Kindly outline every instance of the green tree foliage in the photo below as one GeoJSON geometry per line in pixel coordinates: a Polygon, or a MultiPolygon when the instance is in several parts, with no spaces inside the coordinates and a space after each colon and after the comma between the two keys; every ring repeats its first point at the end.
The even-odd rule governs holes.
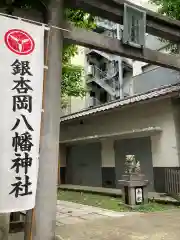
{"type": "MultiPolygon", "coordinates": [[[[71,60],[78,52],[78,47],[75,45],[64,45],[63,54],[63,67],[62,72],[63,76],[62,89],[62,96],[64,100],[67,96],[84,96],[85,92],[85,88],[82,83],[83,68],[80,66],[76,66],[71,64],[71,60]]],[[[9,13],[13,12],[12,8],[17,7],[15,8],[34,9],[43,12],[43,14],[47,14],[47,7],[50,0],[14,0],[11,4],[7,5],[7,1],[6,0],[2,0],[4,6],[6,5],[7,6],[7,10],[9,13]]],[[[76,26],[88,29],[92,29],[95,25],[94,22],[94,18],[80,10],[65,9],[67,10],[65,12],[64,10],[65,17],[67,20],[71,22],[76,26]]]]}
{"type": "Polygon", "coordinates": [[[151,2],[156,4],[158,7],[158,12],[164,15],[166,15],[174,19],[180,20],[180,0],[151,0],[151,2]]]}
{"type": "MultiPolygon", "coordinates": [[[[66,96],[84,96],[85,92],[84,85],[83,87],[82,82],[83,68],[80,66],[75,66],[71,64],[71,58],[75,56],[77,54],[78,48],[76,45],[66,45],[65,47],[64,45],[63,62],[63,74],[62,93],[66,96]]],[[[75,26],[84,28],[89,29],[91,29],[95,27],[94,20],[89,14],[82,12],[84,11],[78,10],[66,9],[65,14],[65,18],[72,22],[75,26]]]]}
{"type": "MultiPolygon", "coordinates": [[[[150,2],[156,4],[158,8],[158,12],[161,14],[165,15],[173,19],[180,20],[180,0],[150,0],[150,2]]],[[[169,46],[167,47],[172,51],[170,52],[176,53],[177,51],[177,45],[170,42],[169,46]]],[[[164,41],[163,39],[162,41],[164,41]]]]}

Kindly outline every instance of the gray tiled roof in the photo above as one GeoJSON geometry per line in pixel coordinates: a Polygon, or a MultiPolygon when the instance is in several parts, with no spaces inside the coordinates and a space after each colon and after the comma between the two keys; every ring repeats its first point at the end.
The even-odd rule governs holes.
{"type": "Polygon", "coordinates": [[[138,103],[143,101],[152,99],[157,98],[162,96],[166,96],[168,97],[172,95],[174,93],[178,93],[176,92],[180,91],[180,84],[174,84],[176,85],[171,85],[156,89],[154,89],[151,91],[141,94],[126,98],[122,100],[119,100],[115,101],[95,107],[88,109],[83,110],[72,114],[61,117],[61,122],[62,122],[74,119],[81,117],[87,116],[101,112],[114,109],[119,107],[129,105],[134,103],[138,103]]]}

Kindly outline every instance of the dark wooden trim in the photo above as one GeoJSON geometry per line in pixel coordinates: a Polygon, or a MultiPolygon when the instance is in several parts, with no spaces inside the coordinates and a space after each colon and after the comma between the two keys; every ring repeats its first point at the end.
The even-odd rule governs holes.
{"type": "Polygon", "coordinates": [[[154,187],[156,192],[165,193],[165,171],[166,169],[170,169],[179,170],[180,168],[180,167],[153,167],[154,179],[154,187]]]}
{"type": "Polygon", "coordinates": [[[103,167],[101,168],[102,176],[102,187],[109,188],[116,188],[116,180],[115,171],[115,167],[103,167]]]}
{"type": "Polygon", "coordinates": [[[15,221],[17,222],[10,222],[9,231],[9,233],[14,233],[23,232],[25,227],[25,226],[24,222],[20,221],[15,221]]]}
{"type": "Polygon", "coordinates": [[[66,167],[60,167],[60,184],[66,184],[66,167]]]}

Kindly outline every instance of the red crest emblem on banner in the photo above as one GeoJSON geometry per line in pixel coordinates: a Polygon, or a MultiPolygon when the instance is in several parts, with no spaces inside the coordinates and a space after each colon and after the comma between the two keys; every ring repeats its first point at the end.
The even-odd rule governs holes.
{"type": "Polygon", "coordinates": [[[33,51],[35,47],[35,43],[32,37],[26,32],[22,30],[16,29],[11,29],[13,30],[9,30],[5,35],[5,38],[4,36],[6,46],[13,52],[19,55],[27,55],[33,52],[33,51]]]}

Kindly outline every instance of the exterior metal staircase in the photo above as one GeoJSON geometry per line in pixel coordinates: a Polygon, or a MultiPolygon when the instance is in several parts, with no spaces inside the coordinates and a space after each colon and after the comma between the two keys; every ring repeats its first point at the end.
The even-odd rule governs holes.
{"type": "Polygon", "coordinates": [[[107,72],[103,71],[96,66],[94,66],[94,77],[91,78],[87,80],[87,83],[95,82],[97,84],[102,88],[109,94],[114,97],[116,96],[116,81],[115,76],[117,75],[117,71],[115,71],[112,75],[107,72]]]}
{"type": "Polygon", "coordinates": [[[110,61],[112,61],[116,59],[118,57],[112,54],[107,53],[94,49],[88,49],[86,52],[86,54],[90,54],[90,53],[94,52],[100,55],[110,61]]]}

